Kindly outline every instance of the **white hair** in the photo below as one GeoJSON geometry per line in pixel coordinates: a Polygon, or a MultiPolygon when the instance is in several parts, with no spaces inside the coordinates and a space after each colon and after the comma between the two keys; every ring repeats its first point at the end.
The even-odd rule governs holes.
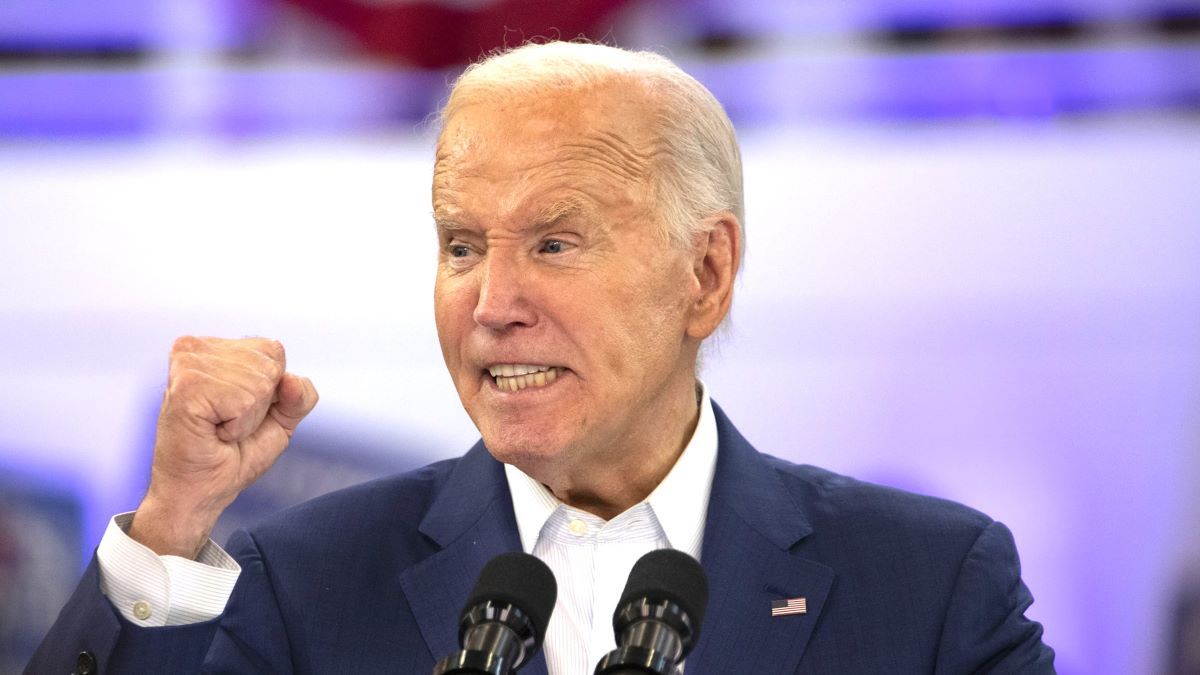
{"type": "Polygon", "coordinates": [[[533,96],[551,90],[571,90],[602,86],[617,78],[627,78],[641,85],[658,105],[655,123],[667,159],[654,168],[657,195],[668,238],[679,246],[687,246],[711,224],[711,216],[728,211],[736,217],[740,228],[744,228],[744,206],[741,159],[734,128],[719,101],[700,83],[662,55],[646,51],[633,51],[587,42],[562,42],[532,43],[497,53],[469,67],[455,82],[440,115],[442,126],[475,92],[533,96]]]}

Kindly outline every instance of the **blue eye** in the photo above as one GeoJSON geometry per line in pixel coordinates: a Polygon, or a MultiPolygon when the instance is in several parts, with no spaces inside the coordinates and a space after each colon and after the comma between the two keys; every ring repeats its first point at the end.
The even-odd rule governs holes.
{"type": "Polygon", "coordinates": [[[469,246],[457,244],[449,246],[449,253],[451,257],[459,258],[466,257],[470,252],[469,246]]]}
{"type": "Polygon", "coordinates": [[[551,239],[543,243],[541,250],[546,253],[558,253],[562,252],[564,245],[563,241],[551,239]]]}

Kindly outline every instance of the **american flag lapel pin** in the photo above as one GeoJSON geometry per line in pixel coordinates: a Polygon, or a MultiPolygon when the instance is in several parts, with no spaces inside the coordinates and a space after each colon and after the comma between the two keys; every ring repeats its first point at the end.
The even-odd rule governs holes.
{"type": "Polygon", "coordinates": [[[807,601],[805,597],[798,597],[794,598],[780,599],[771,601],[771,616],[775,617],[793,615],[802,615],[807,613],[807,601]]]}

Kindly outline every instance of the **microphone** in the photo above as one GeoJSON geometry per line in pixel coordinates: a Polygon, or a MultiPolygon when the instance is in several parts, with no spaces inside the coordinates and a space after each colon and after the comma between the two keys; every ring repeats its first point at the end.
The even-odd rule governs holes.
{"type": "Polygon", "coordinates": [[[646,554],[635,563],[613,617],[613,625],[618,648],[603,657],[596,667],[593,675],[633,675],[638,674],[673,675],[698,638],[708,597],[707,577],[699,562],[687,554],[671,549],[659,549],[646,554]]]}
{"type": "Polygon", "coordinates": [[[478,675],[509,675],[531,660],[541,645],[556,601],[557,587],[552,571],[536,557],[522,552],[500,554],[490,560],[481,572],[474,588],[460,615],[459,641],[462,649],[445,657],[434,666],[433,675],[467,674],[478,675]]]}

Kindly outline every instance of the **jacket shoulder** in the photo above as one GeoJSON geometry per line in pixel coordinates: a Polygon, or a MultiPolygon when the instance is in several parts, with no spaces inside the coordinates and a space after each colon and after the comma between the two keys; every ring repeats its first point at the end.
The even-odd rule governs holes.
{"type": "Polygon", "coordinates": [[[951,500],[914,493],[857,479],[814,466],[796,464],[766,455],[766,460],[777,472],[803,513],[809,518],[816,532],[837,532],[840,538],[866,538],[878,541],[905,541],[917,544],[932,542],[952,548],[962,556],[983,530],[994,522],[992,518],[977,510],[951,500]]]}
{"type": "MultiPolygon", "coordinates": [[[[1020,561],[1009,529],[978,510],[950,501],[862,481],[812,466],[799,465],[769,457],[765,460],[772,466],[813,528],[811,534],[799,543],[794,552],[829,566],[835,573],[835,591],[821,614],[828,630],[854,630],[863,644],[883,645],[879,652],[894,660],[907,653],[914,667],[897,669],[954,672],[1053,672],[1053,652],[1042,643],[1042,626],[1023,615],[1033,599],[1020,577],[1020,561]],[[906,626],[902,633],[891,629],[894,624],[906,626]],[[884,614],[892,621],[877,621],[884,614]]],[[[846,670],[876,670],[865,666],[846,670]]]]}

